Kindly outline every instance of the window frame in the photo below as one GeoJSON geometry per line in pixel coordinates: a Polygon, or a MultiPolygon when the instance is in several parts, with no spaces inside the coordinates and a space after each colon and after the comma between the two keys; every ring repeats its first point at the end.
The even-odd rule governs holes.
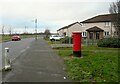
{"type": "Polygon", "coordinates": [[[82,31],[82,36],[85,37],[87,37],[87,32],[85,30],[83,33],[82,31]]]}
{"type": "Polygon", "coordinates": [[[110,26],[110,22],[105,22],[105,26],[107,27],[110,26]]]}
{"type": "Polygon", "coordinates": [[[110,35],[110,32],[109,31],[105,31],[104,34],[106,36],[110,35]]]}

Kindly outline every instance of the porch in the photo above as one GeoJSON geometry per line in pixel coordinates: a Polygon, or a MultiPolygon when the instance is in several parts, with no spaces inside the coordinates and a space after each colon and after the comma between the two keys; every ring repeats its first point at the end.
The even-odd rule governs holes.
{"type": "Polygon", "coordinates": [[[96,39],[102,39],[103,38],[103,34],[104,30],[96,26],[93,27],[86,30],[88,34],[88,39],[92,40],[94,39],[98,40],[96,39]]]}

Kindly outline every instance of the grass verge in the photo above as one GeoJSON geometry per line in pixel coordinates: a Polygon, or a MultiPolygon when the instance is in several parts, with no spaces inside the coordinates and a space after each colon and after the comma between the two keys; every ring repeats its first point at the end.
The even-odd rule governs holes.
{"type": "MultiPolygon", "coordinates": [[[[67,70],[68,76],[70,79],[82,82],[118,82],[119,78],[119,77],[118,73],[119,75],[120,70],[118,70],[118,53],[116,52],[99,52],[83,51],[82,54],[83,58],[78,58],[72,57],[73,53],[72,55],[72,50],[69,48],[56,48],[58,51],[58,55],[64,57],[64,61],[67,66],[67,70]]],[[[84,51],[87,48],[83,48],[84,51]]]]}
{"type": "MultiPolygon", "coordinates": [[[[0,41],[12,40],[11,39],[12,36],[6,35],[5,36],[1,36],[0,41]]],[[[20,35],[21,38],[34,38],[36,36],[34,35],[20,35]]]]}
{"type": "Polygon", "coordinates": [[[59,41],[49,41],[48,39],[48,44],[61,44],[61,42],[59,41]]]}
{"type": "MultiPolygon", "coordinates": [[[[83,46],[82,45],[81,50],[89,50],[87,51],[92,50],[120,50],[120,48],[114,48],[102,47],[95,46],[91,46],[85,47],[87,46],[83,46]]],[[[71,47],[56,47],[52,49],[63,50],[73,50],[73,48],[71,47]]]]}

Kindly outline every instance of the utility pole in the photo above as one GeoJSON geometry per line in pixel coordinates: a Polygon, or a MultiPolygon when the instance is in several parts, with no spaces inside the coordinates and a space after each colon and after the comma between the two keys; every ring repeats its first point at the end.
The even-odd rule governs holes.
{"type": "Polygon", "coordinates": [[[4,26],[3,24],[2,31],[2,36],[4,36],[4,26]]]}
{"type": "Polygon", "coordinates": [[[25,26],[25,30],[24,34],[27,34],[26,30],[27,26],[25,26]]]}
{"type": "Polygon", "coordinates": [[[4,26],[3,24],[2,31],[2,39],[4,39],[4,26]]]}
{"type": "Polygon", "coordinates": [[[36,38],[35,38],[37,41],[37,19],[35,19],[35,28],[36,38]]]}
{"type": "Polygon", "coordinates": [[[8,33],[9,31],[9,36],[13,35],[12,34],[12,30],[10,26],[8,33]]]}

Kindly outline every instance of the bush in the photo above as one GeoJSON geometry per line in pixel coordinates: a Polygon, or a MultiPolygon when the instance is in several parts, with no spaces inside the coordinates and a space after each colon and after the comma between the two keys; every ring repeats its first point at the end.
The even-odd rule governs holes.
{"type": "Polygon", "coordinates": [[[99,48],[100,47],[107,47],[120,48],[120,39],[116,38],[105,38],[100,40],[99,40],[97,44],[99,48]]]}
{"type": "Polygon", "coordinates": [[[61,43],[67,43],[65,44],[69,43],[69,39],[71,44],[73,43],[73,39],[70,37],[66,37],[62,39],[61,38],[61,43]]]}

